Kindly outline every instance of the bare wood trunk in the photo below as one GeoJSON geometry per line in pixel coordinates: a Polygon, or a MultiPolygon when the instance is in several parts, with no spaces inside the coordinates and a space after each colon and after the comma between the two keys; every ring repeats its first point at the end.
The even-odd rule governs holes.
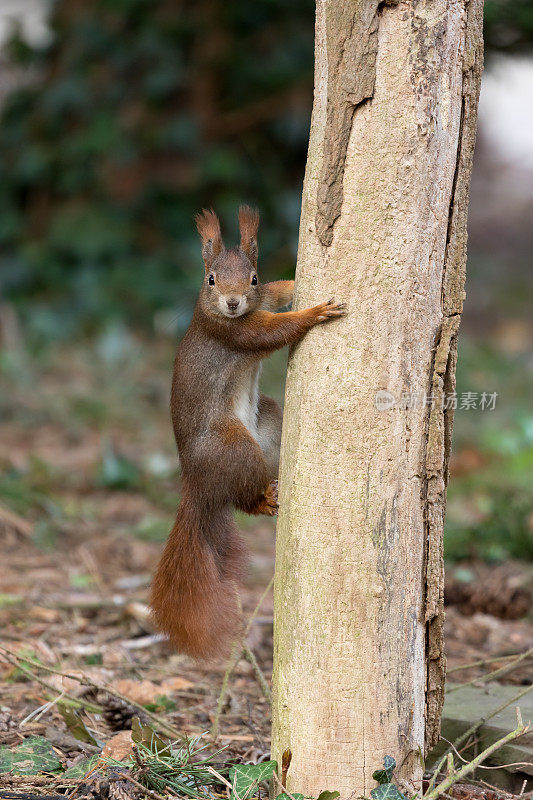
{"type": "Polygon", "coordinates": [[[322,789],[340,790],[342,797],[367,795],[375,784],[371,777],[387,753],[397,758],[399,776],[420,788],[424,750],[439,738],[445,667],[442,645],[443,597],[442,532],[453,411],[443,408],[443,396],[454,392],[457,333],[464,294],[467,204],[482,64],[482,0],[412,0],[381,4],[374,0],[317,0],[315,96],[301,219],[295,306],[300,308],[333,296],[348,303],[349,316],[311,331],[290,357],[283,432],[276,572],[273,755],[279,762],[286,747],[293,752],[287,788],[315,797],[322,789]]]}

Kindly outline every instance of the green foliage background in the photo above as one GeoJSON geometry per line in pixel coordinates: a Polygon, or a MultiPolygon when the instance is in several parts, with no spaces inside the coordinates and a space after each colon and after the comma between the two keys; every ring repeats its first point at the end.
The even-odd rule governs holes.
{"type": "MultiPolygon", "coordinates": [[[[158,309],[175,309],[178,324],[184,327],[201,272],[192,216],[201,206],[214,206],[235,236],[235,210],[242,200],[259,205],[263,216],[261,241],[263,270],[281,277],[294,266],[301,188],[306,154],[312,92],[314,0],[253,0],[200,0],[192,5],[165,0],[61,0],[55,4],[50,45],[32,49],[16,36],[11,47],[12,58],[30,70],[31,84],[13,93],[6,104],[0,126],[0,295],[17,302],[31,331],[39,337],[69,336],[111,317],[126,319],[130,324],[149,323],[158,309]]],[[[528,45],[533,38],[533,10],[530,0],[489,0],[486,5],[486,30],[489,49],[510,49],[528,45]]]]}
{"type": "MultiPolygon", "coordinates": [[[[157,350],[165,337],[157,336],[145,352],[132,331],[181,333],[187,325],[203,269],[192,216],[203,206],[213,206],[222,217],[228,242],[237,237],[236,209],[243,200],[261,208],[261,268],[265,279],[293,274],[312,97],[314,0],[198,0],[193,4],[167,0],[55,0],[51,22],[52,34],[48,45],[32,48],[16,34],[10,46],[11,59],[29,79],[6,99],[0,121],[0,305],[14,306],[24,332],[20,349],[0,352],[0,415],[22,428],[47,423],[102,433],[101,463],[91,480],[109,491],[140,491],[156,499],[166,513],[175,507],[176,496],[161,491],[161,476],[150,479],[145,468],[115,451],[107,432],[117,423],[141,431],[166,416],[168,386],[148,385],[143,366],[158,361],[159,376],[168,376],[173,342],[167,339],[168,353],[157,350]],[[40,391],[51,369],[78,370],[89,362],[94,386],[80,390],[73,379],[60,397],[40,391]]],[[[497,410],[489,413],[456,412],[454,452],[478,454],[480,466],[455,477],[450,486],[446,543],[447,557],[532,558],[533,373],[527,352],[504,353],[486,333],[491,324],[529,315],[530,225],[506,216],[499,227],[487,223],[470,239],[468,272],[469,288],[466,312],[479,326],[474,336],[461,336],[457,391],[498,392],[497,410]]],[[[55,545],[63,513],[58,487],[80,480],[34,460],[24,473],[9,465],[0,474],[0,499],[17,512],[38,514],[35,536],[41,546],[55,545]]],[[[486,0],[485,31],[488,56],[529,50],[533,42],[533,0],[486,0]]],[[[264,370],[269,392],[281,400],[285,354],[278,354],[264,370]]],[[[140,538],[159,538],[168,532],[167,517],[145,518],[135,532],[140,538]]]]}
{"type": "Polygon", "coordinates": [[[261,243],[266,271],[275,263],[277,275],[293,266],[302,179],[307,145],[313,64],[313,9],[310,1],[200,2],[180,10],[172,0],[87,0],[58,3],[54,15],[52,45],[37,51],[15,39],[11,50],[18,61],[32,67],[39,80],[9,97],[0,128],[0,275],[3,294],[19,301],[31,299],[32,327],[53,327],[53,311],[60,312],[62,333],[111,315],[127,317],[130,322],[147,321],[154,310],[174,305],[188,307],[192,290],[199,282],[200,265],[192,215],[203,206],[215,206],[235,236],[235,212],[240,201],[258,204],[264,219],[261,243]]]}

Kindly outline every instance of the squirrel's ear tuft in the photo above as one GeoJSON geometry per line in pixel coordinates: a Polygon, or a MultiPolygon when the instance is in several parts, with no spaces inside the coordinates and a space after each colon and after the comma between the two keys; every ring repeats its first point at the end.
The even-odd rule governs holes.
{"type": "Polygon", "coordinates": [[[210,269],[213,262],[224,248],[222,239],[219,219],[213,210],[209,210],[203,209],[201,213],[197,214],[195,218],[196,225],[202,241],[202,254],[205,264],[206,270],[210,269]]]}
{"type": "Polygon", "coordinates": [[[257,264],[258,251],[257,238],[257,234],[259,223],[259,214],[257,210],[246,205],[242,205],[239,210],[239,226],[241,238],[240,244],[240,248],[248,257],[255,267],[257,264]]]}

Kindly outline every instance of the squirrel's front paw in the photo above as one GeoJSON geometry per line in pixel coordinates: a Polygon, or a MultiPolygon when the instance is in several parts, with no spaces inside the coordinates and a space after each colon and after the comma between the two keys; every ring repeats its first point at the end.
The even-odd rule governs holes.
{"type": "Polygon", "coordinates": [[[346,311],[346,305],[343,303],[337,303],[333,298],[326,302],[318,305],[314,309],[316,313],[317,322],[323,322],[327,320],[345,315],[346,311]]]}
{"type": "Polygon", "coordinates": [[[278,482],[277,480],[271,481],[255,507],[250,513],[257,514],[264,514],[270,516],[275,516],[278,512],[278,482]]]}

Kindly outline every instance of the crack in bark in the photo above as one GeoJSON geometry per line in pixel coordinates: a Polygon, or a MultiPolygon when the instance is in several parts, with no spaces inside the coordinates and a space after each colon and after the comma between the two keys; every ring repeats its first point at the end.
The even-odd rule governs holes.
{"type": "Polygon", "coordinates": [[[423,487],[423,500],[425,511],[426,574],[425,579],[426,665],[426,749],[433,747],[438,741],[440,734],[440,718],[444,697],[445,669],[446,664],[443,647],[444,597],[444,577],[442,544],[445,512],[448,453],[450,438],[445,429],[449,422],[449,416],[444,416],[445,394],[454,379],[452,371],[455,365],[454,350],[461,316],[457,314],[443,319],[435,349],[430,388],[431,406],[428,421],[425,461],[425,479],[423,487]]]}
{"type": "Polygon", "coordinates": [[[461,111],[459,127],[456,162],[449,207],[447,232],[446,239],[446,248],[443,269],[441,293],[441,305],[444,306],[444,288],[446,284],[446,275],[448,259],[448,251],[452,233],[452,227],[454,223],[454,210],[459,173],[461,162],[464,123],[466,102],[464,93],[465,89],[465,82],[463,79],[463,93],[461,105],[461,111]]]}

